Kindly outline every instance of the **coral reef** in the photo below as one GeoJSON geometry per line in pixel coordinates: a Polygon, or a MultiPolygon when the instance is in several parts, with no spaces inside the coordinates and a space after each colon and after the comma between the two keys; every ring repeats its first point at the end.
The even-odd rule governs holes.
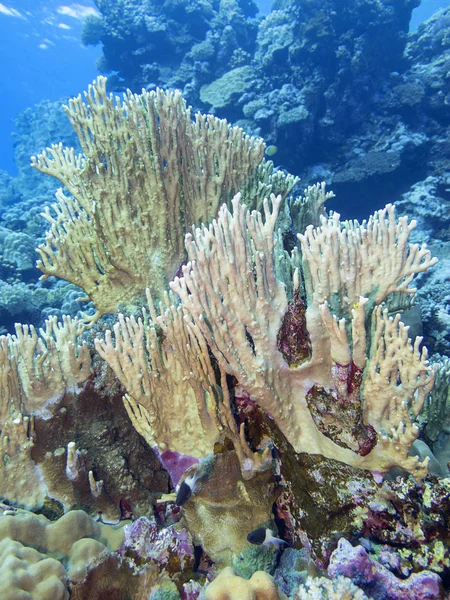
{"type": "MultiPolygon", "coordinates": [[[[413,219],[427,211],[427,221],[438,225],[435,253],[442,262],[432,277],[422,280],[425,336],[431,352],[449,353],[450,326],[447,317],[448,288],[442,299],[448,255],[448,200],[449,148],[447,128],[448,114],[448,41],[446,32],[450,9],[444,9],[414,32],[408,33],[408,22],[418,0],[403,0],[396,3],[355,1],[342,6],[338,0],[283,0],[276,3],[267,16],[246,26],[251,38],[229,34],[227,39],[233,38],[233,55],[243,57],[243,62],[230,61],[230,52],[218,52],[230,28],[239,33],[245,30],[236,22],[237,8],[221,2],[222,24],[230,19],[221,34],[215,29],[215,18],[203,20],[206,36],[186,54],[185,62],[174,61],[170,68],[158,70],[156,63],[146,71],[140,64],[142,53],[136,51],[126,64],[121,65],[121,75],[135,92],[148,85],[166,85],[169,81],[182,89],[195,107],[210,110],[237,123],[250,133],[261,136],[276,148],[275,162],[300,175],[306,186],[323,178],[345,202],[338,208],[348,216],[362,218],[381,207],[380,202],[395,202],[405,193],[409,205],[402,210],[413,219]],[[437,189],[425,189],[425,195],[412,206],[408,196],[430,177],[439,181],[437,189]],[[436,221],[441,212],[442,222],[436,221]]],[[[114,45],[114,32],[122,27],[122,14],[101,3],[105,55],[114,45]]],[[[133,3],[127,22],[140,23],[145,18],[133,3]]],[[[159,22],[170,23],[171,9],[158,14],[159,22]]]]}
{"type": "Polygon", "coordinates": [[[355,548],[343,537],[339,542],[338,547],[331,556],[328,573],[332,578],[343,576],[353,580],[372,598],[384,598],[388,600],[412,599],[410,600],[436,599],[444,597],[439,578],[436,574],[426,571],[411,574],[407,579],[396,578],[387,568],[373,562],[369,557],[365,549],[360,546],[355,548]]]}
{"type": "Polygon", "coordinates": [[[324,578],[312,578],[304,584],[300,586],[294,600],[336,600],[344,598],[347,600],[365,600],[368,598],[361,589],[356,586],[346,577],[339,576],[332,580],[324,578]]]}
{"type": "MultiPolygon", "coordinates": [[[[298,198],[286,199],[297,179],[264,160],[265,144],[214,116],[192,115],[179,92],[128,91],[122,100],[106,93],[106,78],[99,78],[83,97],[72,99],[66,109],[83,153],[56,144],[33,159],[35,168],[57,178],[67,188],[57,192],[57,202],[43,213],[51,228],[38,250],[44,279],[54,275],[81,286],[94,305],[95,314],[77,318],[49,316],[43,328],[17,324],[13,333],[0,337],[0,485],[1,489],[0,558],[5,565],[4,599],[26,590],[35,598],[84,598],[121,597],[188,600],[318,598],[444,598],[448,587],[450,490],[446,457],[448,394],[447,360],[431,366],[423,342],[403,320],[414,320],[414,281],[437,264],[432,252],[414,239],[416,224],[387,204],[362,223],[327,212],[325,203],[333,198],[323,183],[310,186],[298,198]],[[254,538],[254,530],[266,532],[264,539],[254,538]]],[[[383,101],[388,97],[382,81],[395,66],[404,77],[405,28],[414,2],[400,1],[388,11],[384,2],[357,2],[340,15],[306,0],[280,2],[259,30],[255,49],[237,40],[256,30],[250,22],[234,36],[228,25],[252,14],[252,3],[165,5],[158,14],[142,13],[139,3],[101,4],[103,18],[88,21],[84,39],[112,48],[111,28],[121,14],[118,47],[145,26],[144,36],[158,32],[168,49],[179,18],[203,20],[205,39],[194,44],[189,29],[170,66],[189,72],[190,61],[219,49],[224,72],[194,82],[205,101],[233,103],[238,111],[269,124],[275,104],[278,131],[301,131],[307,148],[309,126],[322,139],[334,131],[324,152],[341,143],[345,130],[333,127],[352,108],[351,128],[365,127],[363,105],[374,112],[373,86],[380,84],[383,101]],[[271,76],[273,89],[254,96],[246,52],[252,52],[271,76]],[[330,72],[316,70],[315,91],[323,96],[322,114],[312,112],[315,95],[305,90],[311,69],[331,58],[330,72]],[[366,62],[378,73],[365,89],[346,88],[348,71],[364,82],[366,62]],[[380,50],[381,30],[393,45],[390,57],[380,50]],[[292,72],[292,83],[284,84],[280,60],[292,72]],[[219,42],[207,34],[209,29],[223,32],[219,42]],[[250,96],[240,102],[234,85],[250,96]],[[331,68],[342,67],[339,80],[331,68]]],[[[369,147],[341,172],[341,184],[397,170],[408,145],[422,145],[421,131],[411,142],[399,123],[391,153],[369,147]]],[[[1,239],[6,273],[28,269],[31,232],[4,227],[1,239]]],[[[407,51],[410,61],[429,59],[427,36],[421,32],[407,51]]],[[[437,200],[419,214],[423,222],[435,211],[436,221],[427,223],[426,239],[434,237],[440,213],[437,200]]],[[[440,195],[442,180],[427,180],[417,193],[440,195]]],[[[145,56],[134,81],[153,68],[145,56]]],[[[74,288],[64,301],[71,306],[76,294],[74,288]]],[[[404,196],[402,210],[417,200],[404,196]]],[[[133,57],[139,40],[128,46],[133,57]]]]}
{"type": "Polygon", "coordinates": [[[225,121],[199,115],[193,121],[181,95],[176,92],[155,92],[133,95],[130,91],[123,101],[106,94],[106,79],[100,77],[89,89],[83,101],[81,96],[70,101],[67,112],[81,144],[84,155],[75,156],[74,149],[64,149],[61,143],[32,158],[32,163],[38,170],[58,178],[71,195],[67,196],[59,189],[53,215],[47,207],[45,215],[51,226],[44,243],[38,249],[40,260],[37,265],[44,272],[43,279],[53,275],[63,278],[81,287],[95,304],[97,311],[93,319],[116,310],[120,304],[131,304],[147,286],[156,294],[176,272],[184,258],[183,240],[185,231],[193,224],[209,221],[216,213],[220,202],[242,188],[254,197],[255,204],[258,193],[259,169],[265,147],[261,140],[247,137],[239,128],[230,128],[225,121]]]}
{"type": "MultiPolygon", "coordinates": [[[[256,12],[251,2],[195,3],[191,6],[132,2],[99,2],[100,16],[87,19],[85,43],[101,42],[112,68],[133,92],[165,85],[180,88],[195,108],[210,109],[200,100],[200,92],[230,74],[230,91],[242,66],[254,72],[237,96],[223,87],[218,102],[231,98],[225,107],[216,109],[217,114],[241,125],[249,134],[262,135],[275,150],[274,161],[300,175],[305,186],[326,179],[341,199],[339,212],[362,219],[381,207],[381,202],[394,202],[432,177],[437,185],[424,184],[421,196],[400,210],[422,223],[436,223],[435,235],[439,238],[432,251],[442,261],[432,276],[421,279],[425,339],[431,352],[448,353],[450,329],[446,315],[445,268],[448,257],[446,233],[448,161],[446,69],[448,46],[445,34],[449,13],[448,9],[421,25],[417,32],[406,33],[410,14],[417,2],[350,2],[343,11],[338,0],[279,2],[264,19],[247,18],[256,12]],[[180,38],[180,22],[202,24],[200,39],[185,30],[180,38]],[[392,49],[387,55],[380,50],[385,47],[392,49]]],[[[16,152],[21,181],[5,181],[8,206],[18,194],[24,199],[20,210],[25,213],[27,200],[52,183],[28,170],[28,155],[49,144],[52,139],[61,139],[66,146],[76,146],[68,124],[61,121],[61,108],[48,103],[27,112],[21,117],[16,152]],[[26,128],[32,128],[26,140],[26,128]]],[[[62,295],[36,293],[32,310],[26,311],[19,288],[10,297],[18,303],[17,309],[5,307],[0,310],[8,331],[13,331],[14,320],[43,325],[45,302],[61,310],[62,295]]],[[[11,205],[2,217],[7,227],[14,218],[14,229],[29,234],[30,227],[43,229],[38,216],[44,201],[35,197],[33,217],[17,227],[20,217],[11,205]]],[[[36,274],[5,263],[7,285],[35,280],[36,274]]],[[[124,89],[114,73],[110,78],[110,86],[124,89]]],[[[72,317],[77,315],[76,305],[66,305],[60,314],[70,307],[72,317]]]]}
{"type": "Polygon", "coordinates": [[[61,103],[45,101],[21,113],[16,120],[14,154],[18,172],[15,178],[6,177],[6,173],[0,173],[2,187],[1,196],[0,237],[0,313],[1,333],[13,333],[15,322],[31,323],[38,327],[43,327],[47,316],[68,314],[73,317],[79,316],[79,304],[70,301],[70,296],[76,294],[81,297],[83,292],[62,282],[38,283],[39,273],[35,267],[36,258],[35,247],[41,242],[45,232],[45,223],[40,215],[48,201],[48,196],[56,192],[57,186],[50,178],[42,178],[30,165],[30,152],[36,152],[48,145],[56,138],[79,150],[78,141],[64,114],[61,103]]]}
{"type": "Polygon", "coordinates": [[[251,0],[230,0],[219,2],[210,1],[202,2],[194,0],[187,2],[147,2],[145,7],[138,1],[117,3],[106,0],[97,3],[101,16],[86,18],[82,38],[85,45],[102,43],[103,57],[98,66],[104,72],[117,72],[113,77],[114,85],[138,91],[149,86],[185,87],[193,80],[201,82],[212,78],[216,74],[220,75],[227,69],[248,61],[254,49],[256,33],[256,24],[253,18],[257,11],[256,4],[251,0]]]}

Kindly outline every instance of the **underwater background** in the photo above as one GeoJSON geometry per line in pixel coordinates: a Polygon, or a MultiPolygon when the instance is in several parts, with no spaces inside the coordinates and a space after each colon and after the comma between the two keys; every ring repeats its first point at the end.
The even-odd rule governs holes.
{"type": "MultiPolygon", "coordinates": [[[[58,2],[28,2],[24,0],[2,5],[0,12],[2,34],[0,50],[3,58],[4,74],[1,90],[2,106],[0,117],[0,135],[3,142],[0,148],[0,168],[12,175],[18,170],[14,163],[13,144],[14,120],[20,112],[45,99],[53,101],[66,98],[76,94],[93,80],[97,73],[95,65],[97,59],[101,54],[99,47],[86,46],[81,43],[81,32],[84,21],[88,15],[99,14],[94,2],[87,2],[72,4],[62,4],[58,2]]],[[[410,30],[414,30],[439,9],[449,5],[445,0],[425,0],[413,11],[410,24],[410,30]]],[[[271,2],[257,2],[259,14],[266,15],[270,10],[271,2]]]]}
{"type": "Polygon", "coordinates": [[[2,71],[0,137],[0,599],[248,600],[327,599],[419,600],[450,597],[450,2],[442,0],[105,0],[70,4],[24,0],[0,4],[2,71]]]}

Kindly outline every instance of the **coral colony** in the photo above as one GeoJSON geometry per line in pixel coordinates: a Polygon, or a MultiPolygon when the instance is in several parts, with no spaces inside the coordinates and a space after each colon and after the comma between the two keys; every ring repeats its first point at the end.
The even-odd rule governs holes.
{"type": "Polygon", "coordinates": [[[98,77],[85,94],[70,101],[66,111],[81,144],[82,154],[57,144],[31,159],[34,167],[62,182],[54,204],[43,213],[50,227],[38,251],[43,280],[53,275],[79,286],[94,309],[78,318],[48,318],[44,329],[18,324],[14,335],[1,336],[1,492],[3,500],[0,526],[2,551],[13,558],[2,568],[0,598],[52,599],[105,598],[115,590],[118,598],[208,600],[348,598],[405,599],[443,598],[449,566],[448,529],[450,486],[447,467],[418,436],[424,407],[436,415],[439,398],[448,397],[448,365],[432,366],[420,338],[411,339],[401,313],[410,307],[415,275],[429,270],[438,261],[425,246],[409,242],[416,223],[396,214],[390,203],[363,222],[344,221],[323,206],[332,196],[321,182],[292,197],[297,180],[264,158],[265,143],[213,116],[191,115],[180,93],[159,90],[115,97],[106,93],[106,78],[98,77]],[[434,403],[428,402],[435,380],[434,403]]]}

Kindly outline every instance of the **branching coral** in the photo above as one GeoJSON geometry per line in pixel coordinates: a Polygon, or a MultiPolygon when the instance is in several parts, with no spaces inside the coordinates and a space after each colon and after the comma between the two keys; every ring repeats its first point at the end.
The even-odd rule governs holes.
{"type": "Polygon", "coordinates": [[[26,506],[32,507],[41,506],[45,496],[45,488],[42,484],[42,479],[40,473],[31,458],[31,453],[34,443],[34,424],[32,418],[17,414],[2,423],[0,438],[0,487],[2,497],[17,501],[26,506]]]}
{"type": "Polygon", "coordinates": [[[51,317],[45,321],[45,329],[41,329],[38,335],[33,326],[22,325],[16,324],[16,335],[9,336],[9,343],[13,350],[22,389],[22,399],[23,409],[30,413],[36,410],[42,410],[47,402],[56,400],[68,391],[74,392],[86,381],[90,374],[90,353],[86,342],[81,340],[83,326],[78,320],[65,316],[61,322],[57,321],[56,317],[51,317]]]}
{"type": "Polygon", "coordinates": [[[181,306],[177,308],[169,303],[170,296],[166,295],[166,310],[160,305],[160,315],[156,313],[150,293],[147,291],[151,320],[144,314],[147,325],[140,319],[120,317],[112,332],[107,330],[104,341],[96,339],[96,349],[114,370],[129,393],[124,397],[125,406],[135,427],[153,448],[164,457],[166,451],[199,459],[210,454],[215,442],[224,434],[233,441],[239,456],[244,476],[248,476],[267,465],[271,455],[268,450],[260,455],[251,451],[246,441],[243,426],[238,429],[233,413],[224,371],[219,385],[204,337],[181,306]]]}
{"type": "Polygon", "coordinates": [[[305,231],[308,226],[319,226],[321,217],[325,215],[325,211],[324,204],[335,196],[332,191],[327,191],[325,181],[314,185],[310,186],[304,190],[304,195],[298,197],[290,203],[290,208],[294,225],[296,231],[301,232],[305,231]]]}
{"type": "Polygon", "coordinates": [[[408,338],[408,329],[400,320],[400,314],[393,318],[388,318],[386,308],[383,312],[381,307],[377,307],[373,314],[373,328],[370,353],[364,381],[364,394],[366,399],[364,407],[366,421],[372,424],[377,430],[382,429],[388,431],[393,424],[407,421],[409,409],[414,417],[418,416],[423,406],[425,395],[432,389],[434,382],[434,370],[430,368],[427,358],[427,349],[420,347],[423,338],[417,337],[412,346],[408,338]]]}
{"type": "Polygon", "coordinates": [[[0,476],[1,492],[3,496],[23,503],[28,506],[35,506],[41,504],[45,495],[45,487],[40,473],[31,458],[31,452],[34,442],[33,415],[38,413],[45,417],[49,415],[48,405],[62,397],[64,393],[77,391],[90,375],[90,355],[86,343],[79,339],[82,327],[78,321],[65,317],[62,323],[57,323],[56,318],[51,318],[46,321],[46,327],[38,334],[32,326],[16,324],[16,335],[0,336],[0,476]]]}
{"type": "MultiPolygon", "coordinates": [[[[316,525],[318,506],[336,513],[314,541],[326,561],[329,540],[350,531],[355,506],[367,515],[367,494],[379,484],[347,466],[383,472],[398,466],[420,479],[426,475],[428,463],[409,452],[419,433],[416,421],[435,376],[419,337],[411,341],[399,315],[390,319],[385,303],[390,294],[411,294],[413,277],[436,263],[426,247],[408,244],[415,223],[396,216],[391,204],[364,222],[342,222],[337,214],[326,217],[323,205],[330,196],[323,183],[312,187],[285,212],[289,229],[313,221],[298,237],[299,245],[290,256],[282,247],[283,233],[277,230],[284,195],[294,182],[262,162],[263,143],[210,116],[191,118],[179,92],[128,93],[123,100],[106,95],[105,80],[100,77],[83,99],[72,100],[67,110],[82,145],[84,157],[58,145],[34,159],[35,168],[59,178],[71,195],[58,191],[58,203],[44,214],[52,227],[39,251],[44,278],[55,274],[81,285],[97,306],[93,320],[125,303],[134,304],[147,287],[148,306],[140,317],[119,315],[116,324],[94,343],[97,353],[108,363],[127,391],[123,401],[134,428],[146,439],[179,486],[177,501],[195,539],[216,566],[229,564],[233,553],[246,550],[249,532],[267,527],[273,511],[287,540],[306,540],[316,525]],[[324,481],[348,481],[349,494],[323,494],[324,481]],[[307,481],[313,469],[307,501],[300,507],[296,480],[307,481]],[[242,193],[251,205],[252,211],[240,202],[242,193]],[[281,195],[262,197],[275,188],[281,195]],[[162,290],[171,276],[170,293],[162,290]]],[[[76,425],[65,452],[58,436],[37,467],[31,459],[36,427],[39,441],[52,402],[79,389],[91,375],[90,352],[80,337],[87,325],[76,320],[50,318],[41,332],[18,324],[15,336],[0,337],[0,488],[9,500],[39,506],[52,487],[43,480],[47,467],[60,464],[69,485],[83,483],[87,494],[99,499],[109,493],[110,473],[85,462],[76,425]]],[[[255,573],[247,582],[226,569],[205,591],[205,598],[278,598],[282,596],[268,574],[255,573]]],[[[84,559],[104,550],[101,541],[71,540],[76,552],[71,579],[86,577],[84,559]]],[[[158,506],[161,522],[180,514],[168,508],[169,495],[158,506]]],[[[67,431],[67,405],[61,406],[58,431],[67,431]]],[[[83,402],[102,397],[86,385],[83,402]]],[[[110,427],[103,423],[92,435],[109,437],[110,427]]],[[[120,492],[139,479],[133,475],[116,486],[120,492]]],[[[134,510],[124,496],[122,516],[131,517],[134,510]]],[[[348,588],[348,582],[337,582],[336,589],[348,588]]],[[[122,447],[131,444],[127,435],[122,447]]]]}
{"type": "MultiPolygon", "coordinates": [[[[294,179],[274,177],[262,163],[263,142],[243,136],[242,131],[214,118],[197,115],[193,122],[179,92],[127,93],[123,101],[106,94],[105,79],[99,78],[84,96],[72,100],[67,111],[82,146],[85,157],[56,145],[33,161],[35,167],[58,178],[74,197],[59,192],[55,218],[45,212],[52,228],[39,250],[44,277],[56,274],[82,286],[97,306],[96,317],[138,297],[148,286],[150,317],[144,311],[144,320],[120,316],[113,333],[96,342],[97,351],[107,360],[128,390],[124,403],[137,430],[161,453],[167,452],[198,459],[209,454],[215,442],[226,436],[234,442],[246,477],[268,465],[268,453],[252,452],[233,414],[227,379],[231,375],[274,420],[297,452],[317,453],[362,468],[384,471],[397,464],[420,478],[426,473],[427,465],[407,453],[418,432],[414,421],[435,378],[419,339],[412,345],[400,319],[390,320],[381,305],[391,292],[413,293],[412,279],[435,263],[426,247],[407,243],[415,224],[402,217],[397,220],[391,204],[364,222],[341,222],[338,214],[320,216],[327,194],[323,185],[308,189],[303,204],[309,199],[319,226],[310,225],[299,237],[300,247],[290,260],[277,245],[282,237],[275,232],[282,196],[263,200],[263,214],[245,209],[238,193],[232,201],[232,214],[225,203],[211,224],[194,227],[215,217],[219,203],[240,187],[254,207],[260,203],[261,193],[278,186],[285,193],[294,179]],[[156,312],[151,299],[152,293],[161,299],[165,280],[175,273],[184,257],[183,235],[193,223],[193,232],[186,235],[187,264],[170,285],[172,292],[156,312]],[[305,330],[296,342],[302,352],[289,352],[289,344],[294,322],[305,330]]],[[[35,353],[37,340],[32,337],[27,346],[35,353]]]]}
{"type": "Polygon", "coordinates": [[[436,372],[436,381],[433,389],[431,393],[427,398],[426,415],[427,419],[427,423],[425,431],[427,438],[433,442],[437,441],[441,433],[450,434],[450,358],[443,357],[435,366],[436,372]]]}
{"type": "MultiPolygon", "coordinates": [[[[59,189],[52,213],[48,207],[44,214],[51,226],[44,243],[38,249],[40,256],[38,263],[44,279],[54,274],[81,287],[96,306],[97,312],[94,318],[117,309],[120,303],[131,303],[148,287],[157,295],[177,270],[184,258],[184,235],[191,225],[209,221],[216,215],[219,205],[239,190],[246,190],[257,202],[260,176],[265,180],[260,184],[267,191],[271,178],[264,169],[260,172],[264,149],[263,140],[247,137],[240,128],[230,126],[223,120],[198,114],[193,121],[180,92],[144,92],[140,95],[128,92],[123,100],[106,93],[106,79],[100,76],[86,93],[84,102],[81,95],[70,101],[66,111],[77,134],[84,154],[76,156],[74,150],[55,145],[32,159],[32,165],[42,172],[54,176],[67,188],[69,197],[59,189]]],[[[294,177],[284,178],[286,191],[295,183],[294,177]]],[[[274,185],[279,186],[279,177],[274,177],[274,185]]]]}
{"type": "Polygon", "coordinates": [[[380,304],[391,292],[405,292],[411,294],[417,290],[408,287],[417,273],[425,271],[438,261],[430,255],[425,245],[408,245],[408,238],[416,225],[415,221],[408,222],[407,217],[400,217],[396,222],[394,205],[387,205],[385,209],[376,212],[369,220],[360,225],[357,221],[341,223],[337,212],[328,218],[322,217],[322,222],[319,228],[308,227],[305,234],[299,236],[305,268],[308,297],[315,297],[315,302],[322,303],[330,296],[337,301],[337,310],[342,313],[359,301],[360,296],[368,297],[372,308],[374,304],[380,304]]]}
{"type": "MultiPolygon", "coordinates": [[[[312,395],[312,404],[322,389],[337,403],[343,390],[358,385],[353,366],[371,372],[372,362],[366,367],[366,323],[373,313],[368,307],[380,303],[391,291],[406,290],[415,273],[425,270],[435,262],[425,248],[407,244],[408,234],[414,226],[403,219],[396,223],[392,206],[379,212],[366,224],[340,223],[337,215],[323,222],[319,230],[309,229],[301,239],[307,298],[306,320],[311,342],[311,358],[292,370],[277,349],[277,337],[288,302],[283,283],[275,277],[273,233],[281,199],[272,197],[272,211],[265,202],[265,222],[259,213],[247,211],[237,195],[233,201],[233,214],[224,206],[211,226],[196,230],[186,241],[190,261],[183,269],[183,277],[174,279],[170,287],[180,298],[184,308],[207,341],[218,362],[220,369],[236,377],[242,385],[274,419],[296,450],[322,454],[356,466],[384,471],[397,464],[419,476],[426,472],[426,465],[406,455],[410,445],[418,433],[411,421],[407,407],[413,405],[416,415],[426,392],[432,384],[433,373],[417,346],[413,349],[398,322],[392,323],[378,310],[375,338],[388,349],[379,360],[388,360],[384,382],[399,410],[389,412],[389,421],[380,422],[386,411],[367,398],[368,407],[381,413],[365,424],[378,430],[378,443],[357,453],[334,442],[330,431],[319,431],[307,402],[307,395],[312,395]],[[340,311],[339,317],[350,309],[351,322],[331,316],[329,305],[340,311]],[[394,347],[403,346],[403,353],[392,354],[394,347]],[[404,358],[408,361],[408,367],[401,368],[404,358]],[[389,268],[382,264],[388,255],[389,268]],[[340,367],[348,368],[344,378],[340,367]]],[[[376,361],[373,348],[370,360],[376,361]]]]}
{"type": "Polygon", "coordinates": [[[163,452],[167,449],[181,453],[200,457],[208,454],[217,437],[218,425],[214,400],[214,374],[205,344],[199,348],[196,338],[189,335],[182,313],[174,308],[166,318],[166,336],[158,336],[156,325],[153,321],[146,327],[141,319],[120,317],[114,328],[114,336],[107,330],[105,341],[96,340],[96,349],[102,357],[106,359],[130,394],[125,397],[125,405],[134,424],[151,446],[163,452]],[[202,360],[196,361],[198,355],[202,360]],[[196,428],[200,430],[196,436],[196,428]]]}
{"type": "MultiPolygon", "coordinates": [[[[408,287],[415,273],[427,270],[435,261],[426,248],[408,244],[408,235],[415,225],[402,218],[397,222],[391,205],[378,212],[366,223],[340,223],[338,214],[322,221],[322,225],[299,236],[302,246],[302,265],[306,294],[306,325],[309,335],[310,355],[291,367],[278,347],[278,337],[288,306],[285,284],[276,277],[274,232],[282,197],[273,196],[264,202],[264,219],[258,211],[249,212],[236,195],[232,202],[233,214],[223,204],[218,219],[186,236],[186,245],[190,261],[169,286],[182,302],[180,307],[168,304],[163,316],[152,316],[162,327],[167,351],[184,365],[177,379],[203,391],[196,394],[198,415],[203,415],[195,427],[182,427],[186,433],[194,431],[197,444],[211,445],[211,441],[203,436],[199,423],[214,424],[214,432],[225,425],[233,430],[227,403],[211,405],[204,398],[227,398],[228,390],[224,374],[232,375],[275,421],[297,452],[318,453],[358,467],[384,471],[397,464],[420,478],[426,473],[428,464],[408,455],[408,450],[419,432],[413,420],[420,410],[426,393],[432,387],[434,374],[427,361],[425,350],[419,351],[419,338],[412,347],[400,318],[391,321],[379,305],[388,294],[395,291],[411,291],[408,287]],[[209,351],[214,355],[221,375],[220,381],[214,377],[209,351]]],[[[106,343],[98,342],[97,348],[118,373],[134,400],[127,400],[134,423],[149,423],[155,430],[162,431],[162,424],[157,425],[158,414],[164,415],[164,406],[142,419],[141,403],[147,408],[142,378],[148,370],[142,344],[142,324],[122,321],[122,331],[116,326],[116,350],[108,333],[106,343]],[[121,348],[123,339],[136,329],[141,332],[130,348],[121,348]]],[[[162,417],[172,445],[177,438],[167,424],[179,421],[178,411],[171,405],[172,416],[162,417]]],[[[147,351],[153,346],[152,366],[160,354],[155,332],[151,330],[147,351]]],[[[156,371],[159,386],[179,370],[172,367],[169,375],[156,371]]],[[[299,273],[296,269],[294,279],[298,297],[299,273]]]]}
{"type": "Polygon", "coordinates": [[[4,417],[12,411],[20,411],[30,414],[36,411],[44,411],[47,403],[58,400],[66,391],[76,391],[90,375],[90,354],[86,343],[79,338],[84,326],[77,320],[66,316],[61,323],[54,317],[49,318],[38,334],[33,326],[16,324],[16,335],[0,336],[0,357],[2,377],[1,382],[2,390],[1,413],[4,417]]]}

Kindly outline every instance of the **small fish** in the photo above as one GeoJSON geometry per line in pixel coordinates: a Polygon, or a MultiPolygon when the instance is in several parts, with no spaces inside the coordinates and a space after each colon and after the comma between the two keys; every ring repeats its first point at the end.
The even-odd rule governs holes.
{"type": "Polygon", "coordinates": [[[269,157],[273,156],[277,153],[278,149],[277,146],[273,145],[270,145],[266,147],[265,151],[265,155],[269,157]]]}
{"type": "Polygon", "coordinates": [[[275,536],[274,537],[274,532],[267,528],[261,527],[249,533],[247,537],[248,542],[257,545],[262,545],[267,546],[272,544],[278,546],[284,544],[289,545],[287,542],[275,536]]]}
{"type": "Polygon", "coordinates": [[[198,480],[199,476],[197,470],[192,474],[187,476],[184,480],[180,485],[178,489],[175,504],[178,506],[182,506],[190,499],[192,495],[198,487],[198,480]]]}

